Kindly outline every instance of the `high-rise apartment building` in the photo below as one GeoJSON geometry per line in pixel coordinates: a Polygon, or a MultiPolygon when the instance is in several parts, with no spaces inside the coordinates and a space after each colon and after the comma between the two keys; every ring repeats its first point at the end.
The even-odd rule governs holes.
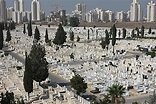
{"type": "Polygon", "coordinates": [[[152,1],[148,3],[147,8],[147,21],[150,22],[155,22],[156,20],[156,4],[152,1]]]}
{"type": "Polygon", "coordinates": [[[4,0],[0,0],[0,21],[6,21],[6,1],[4,0]]]}
{"type": "Polygon", "coordinates": [[[41,13],[39,0],[33,0],[31,4],[31,8],[32,16],[32,21],[40,21],[40,17],[41,19],[40,14],[41,13]]]}
{"type": "Polygon", "coordinates": [[[122,22],[127,21],[127,14],[125,12],[121,11],[119,12],[117,12],[116,19],[117,21],[122,22]]]}
{"type": "Polygon", "coordinates": [[[76,11],[77,11],[81,12],[81,16],[82,16],[81,20],[84,21],[86,21],[86,4],[83,4],[79,3],[74,7],[76,7],[76,11]]]}
{"type": "Polygon", "coordinates": [[[130,7],[131,16],[130,17],[130,21],[142,21],[143,19],[143,11],[140,4],[139,4],[138,0],[133,0],[133,1],[130,7]]]}
{"type": "Polygon", "coordinates": [[[14,8],[13,7],[9,7],[8,9],[7,7],[7,20],[11,20],[12,18],[12,14],[14,10],[14,8]]]}
{"type": "Polygon", "coordinates": [[[24,1],[22,0],[14,0],[14,10],[17,11],[23,12],[24,10],[24,1]]]}
{"type": "Polygon", "coordinates": [[[12,16],[12,20],[17,23],[19,23],[23,22],[23,20],[24,16],[22,15],[24,11],[24,0],[14,0],[14,10],[12,14],[14,14],[12,16]]]}
{"type": "Polygon", "coordinates": [[[82,11],[82,7],[80,3],[76,4],[75,8],[76,6],[76,11],[82,11]]]}

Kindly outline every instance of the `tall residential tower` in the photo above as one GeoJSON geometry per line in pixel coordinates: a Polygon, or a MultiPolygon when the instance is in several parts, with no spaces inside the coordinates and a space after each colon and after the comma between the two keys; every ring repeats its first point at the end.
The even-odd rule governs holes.
{"type": "Polygon", "coordinates": [[[156,4],[152,1],[148,3],[147,8],[147,22],[155,22],[156,20],[156,4]]]}
{"type": "Polygon", "coordinates": [[[40,21],[40,14],[41,10],[40,9],[40,5],[39,0],[33,0],[31,4],[31,8],[32,16],[32,21],[40,21]]]}
{"type": "Polygon", "coordinates": [[[6,21],[6,1],[4,0],[0,0],[0,21],[6,21]]]}
{"type": "Polygon", "coordinates": [[[143,11],[140,4],[139,4],[138,0],[133,0],[133,1],[130,7],[131,16],[130,17],[130,21],[136,21],[134,22],[141,21],[143,20],[143,11]]]}
{"type": "Polygon", "coordinates": [[[81,4],[83,3],[80,3],[76,4],[75,8],[76,6],[76,11],[81,12],[81,19],[82,21],[86,21],[86,4],[85,3],[81,4]]]}

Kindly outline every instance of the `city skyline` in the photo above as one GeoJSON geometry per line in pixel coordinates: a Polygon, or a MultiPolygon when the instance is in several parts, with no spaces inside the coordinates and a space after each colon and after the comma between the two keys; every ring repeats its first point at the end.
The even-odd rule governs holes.
{"type": "MultiPolygon", "coordinates": [[[[67,10],[67,13],[71,13],[71,11],[75,10],[75,5],[78,3],[84,3],[84,1],[86,1],[87,9],[87,11],[91,9],[93,9],[97,7],[105,10],[109,10],[108,9],[116,12],[119,11],[128,11],[130,7],[130,5],[132,1],[133,0],[95,0],[97,1],[93,0],[66,0],[66,2],[63,1],[65,0],[47,0],[44,1],[40,0],[39,0],[41,4],[41,8],[44,12],[45,10],[45,12],[47,16],[50,12],[50,11],[55,9],[54,5],[55,7],[56,3],[59,7],[59,8],[63,8],[63,9],[67,10]],[[47,2],[45,2],[46,1],[47,1],[47,2]],[[48,2],[50,2],[48,3],[47,3],[48,2]]],[[[146,15],[147,9],[146,11],[147,5],[150,0],[138,0],[141,5],[143,9],[144,15],[146,15]]],[[[29,10],[30,12],[31,5],[31,1],[33,0],[24,0],[25,4],[25,10],[29,10]]],[[[8,7],[13,6],[13,0],[12,2],[6,1],[7,8],[8,7]]],[[[152,0],[155,1],[156,1],[156,0],[152,0]]]]}

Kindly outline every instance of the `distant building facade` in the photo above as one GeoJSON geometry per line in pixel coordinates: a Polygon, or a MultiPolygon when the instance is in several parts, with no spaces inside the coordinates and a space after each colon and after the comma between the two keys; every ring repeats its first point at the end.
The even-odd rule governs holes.
{"type": "Polygon", "coordinates": [[[147,22],[155,22],[156,20],[156,4],[152,1],[148,3],[147,8],[147,22]]]}
{"type": "Polygon", "coordinates": [[[78,19],[80,19],[80,21],[86,21],[86,4],[84,3],[78,3],[77,5],[76,3],[75,9],[76,7],[75,12],[75,14],[79,13],[79,16],[82,16],[78,19]]]}
{"type": "Polygon", "coordinates": [[[7,19],[6,6],[6,1],[4,0],[0,0],[0,21],[6,21],[7,19]]]}
{"type": "Polygon", "coordinates": [[[40,21],[41,19],[40,15],[41,13],[40,6],[40,2],[37,0],[33,0],[31,3],[31,9],[32,17],[32,21],[40,21]]]}
{"type": "Polygon", "coordinates": [[[130,7],[131,16],[130,17],[130,21],[138,22],[143,20],[143,11],[139,2],[137,1],[139,0],[133,0],[133,1],[130,7]]]}

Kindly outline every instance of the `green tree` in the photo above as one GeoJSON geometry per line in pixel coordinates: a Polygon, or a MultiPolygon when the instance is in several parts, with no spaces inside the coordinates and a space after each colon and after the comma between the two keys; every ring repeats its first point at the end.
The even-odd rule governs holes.
{"type": "Polygon", "coordinates": [[[78,35],[77,37],[77,42],[81,41],[80,40],[80,37],[78,35]]]}
{"type": "Polygon", "coordinates": [[[23,30],[24,35],[26,32],[26,28],[24,23],[23,30]]]}
{"type": "Polygon", "coordinates": [[[148,31],[148,34],[151,34],[152,32],[151,26],[148,31]]]}
{"type": "Polygon", "coordinates": [[[4,26],[5,30],[8,30],[8,23],[6,22],[5,21],[4,26]]]}
{"type": "Polygon", "coordinates": [[[4,48],[3,47],[4,38],[3,35],[3,31],[1,27],[0,28],[0,49],[4,48]]]}
{"type": "Polygon", "coordinates": [[[49,41],[48,34],[48,30],[46,28],[45,37],[45,42],[48,43],[49,41]]]}
{"type": "Polygon", "coordinates": [[[125,93],[125,89],[122,85],[116,84],[114,84],[106,90],[111,97],[111,104],[119,104],[120,102],[119,103],[120,99],[123,99],[124,102],[125,99],[121,96],[125,93]]]}
{"type": "Polygon", "coordinates": [[[73,41],[74,41],[74,32],[72,31],[69,32],[70,36],[70,40],[73,41]]]}
{"type": "Polygon", "coordinates": [[[40,82],[44,81],[48,76],[49,75],[48,70],[48,62],[46,61],[45,54],[45,47],[44,47],[36,42],[35,42],[32,47],[29,55],[31,62],[31,68],[33,75],[33,79],[40,84],[40,82]]]}
{"type": "Polygon", "coordinates": [[[144,37],[144,26],[142,24],[141,31],[141,37],[144,37]]]}
{"type": "Polygon", "coordinates": [[[88,28],[88,36],[87,38],[89,41],[90,37],[90,30],[88,28]]]}
{"type": "Polygon", "coordinates": [[[133,38],[136,37],[134,32],[134,28],[131,33],[131,37],[133,38]]]}
{"type": "Polygon", "coordinates": [[[106,28],[105,33],[106,35],[105,39],[105,43],[107,47],[106,47],[108,51],[108,47],[110,43],[109,34],[106,28]]]}
{"type": "Polygon", "coordinates": [[[113,51],[113,55],[114,53],[114,47],[116,43],[116,34],[117,30],[115,24],[114,24],[112,28],[112,41],[113,51]]]}
{"type": "Polygon", "coordinates": [[[85,83],[84,78],[83,78],[79,75],[75,75],[71,80],[70,78],[70,82],[73,89],[74,88],[77,92],[78,96],[81,92],[82,93],[86,92],[87,87],[87,83],[85,83]]]}
{"type": "Polygon", "coordinates": [[[123,39],[127,38],[126,37],[126,30],[127,29],[123,28],[123,39]]]}
{"type": "Polygon", "coordinates": [[[4,25],[4,21],[0,23],[2,31],[3,30],[5,29],[4,25]]]}
{"type": "Polygon", "coordinates": [[[5,94],[1,93],[1,97],[2,95],[1,99],[2,98],[0,102],[2,104],[17,104],[15,102],[14,93],[13,92],[9,92],[7,90],[5,94]]]}
{"type": "Polygon", "coordinates": [[[69,22],[70,20],[70,25],[74,27],[80,26],[79,25],[80,23],[78,18],[76,17],[70,17],[69,22]]]}
{"type": "Polygon", "coordinates": [[[121,35],[121,30],[119,30],[118,35],[119,39],[121,35]]]}
{"type": "Polygon", "coordinates": [[[96,39],[97,41],[98,34],[98,30],[96,30],[96,39]]]}
{"type": "Polygon", "coordinates": [[[40,39],[40,33],[37,26],[36,26],[35,30],[34,39],[36,39],[37,43],[40,39]]]}
{"type": "Polygon", "coordinates": [[[28,34],[28,36],[32,36],[32,25],[31,20],[28,24],[27,28],[28,34]]]}
{"type": "Polygon", "coordinates": [[[23,80],[23,83],[25,91],[28,93],[28,98],[29,96],[29,95],[32,91],[33,93],[33,75],[31,67],[31,63],[32,64],[29,56],[27,56],[27,51],[26,53],[25,56],[26,54],[25,63],[25,68],[23,80]]]}
{"type": "Polygon", "coordinates": [[[101,43],[100,44],[103,50],[106,48],[106,42],[102,39],[101,43]]]}
{"type": "Polygon", "coordinates": [[[63,28],[61,24],[60,23],[56,33],[55,37],[53,41],[54,44],[59,45],[63,45],[64,43],[65,41],[66,43],[66,37],[67,39],[66,33],[63,28]]]}
{"type": "Polygon", "coordinates": [[[139,32],[140,34],[139,29],[137,26],[135,30],[137,31],[137,37],[139,37],[139,32]]]}
{"type": "Polygon", "coordinates": [[[11,36],[9,28],[7,31],[6,43],[7,42],[11,41],[11,36]]]}

